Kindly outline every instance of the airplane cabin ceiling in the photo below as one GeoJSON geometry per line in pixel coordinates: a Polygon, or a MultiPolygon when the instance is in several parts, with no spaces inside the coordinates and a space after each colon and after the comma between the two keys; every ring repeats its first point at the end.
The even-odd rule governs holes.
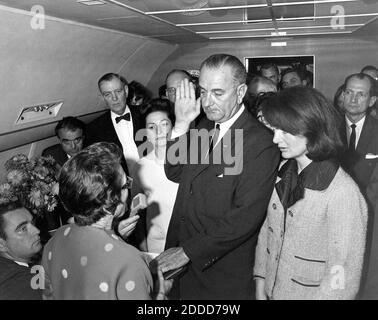
{"type": "Polygon", "coordinates": [[[378,0],[201,0],[48,0],[39,0],[35,2],[28,0],[0,0],[0,4],[10,7],[31,11],[34,5],[42,6],[46,15],[96,26],[131,33],[172,43],[177,43],[224,40],[229,39],[267,39],[304,37],[327,37],[335,35],[377,36],[377,29],[369,27],[378,17],[378,0]]]}

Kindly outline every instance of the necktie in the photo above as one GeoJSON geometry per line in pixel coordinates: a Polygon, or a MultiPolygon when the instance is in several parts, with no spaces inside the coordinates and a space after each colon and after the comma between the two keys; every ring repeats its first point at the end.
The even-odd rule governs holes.
{"type": "Polygon", "coordinates": [[[122,120],[130,121],[130,113],[127,113],[122,116],[116,117],[115,120],[117,124],[122,120]]]}
{"type": "Polygon", "coordinates": [[[356,134],[356,129],[355,131],[356,126],[357,125],[353,124],[350,126],[352,130],[350,137],[349,144],[349,148],[347,149],[351,152],[354,152],[355,150],[356,134]]]}
{"type": "Polygon", "coordinates": [[[219,136],[220,130],[220,124],[217,123],[215,127],[214,133],[211,140],[209,147],[209,155],[213,150],[214,146],[215,146],[219,136]]]}

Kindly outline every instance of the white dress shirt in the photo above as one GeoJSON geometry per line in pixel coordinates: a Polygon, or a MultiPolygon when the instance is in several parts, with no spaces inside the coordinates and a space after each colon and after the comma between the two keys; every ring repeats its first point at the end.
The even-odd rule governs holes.
{"type": "Polygon", "coordinates": [[[121,116],[127,113],[130,113],[130,121],[122,120],[117,123],[115,119],[120,116],[111,111],[111,119],[117,135],[122,145],[123,151],[124,156],[129,170],[131,175],[134,167],[137,161],[139,161],[139,156],[137,147],[134,140],[134,133],[133,120],[128,106],[127,105],[124,112],[121,116]]]}
{"type": "MultiPolygon", "coordinates": [[[[361,134],[362,129],[366,118],[366,116],[365,115],[362,119],[355,123],[353,123],[357,126],[355,128],[356,134],[356,138],[355,142],[356,142],[355,146],[355,150],[357,148],[359,139],[361,134]]],[[[345,115],[346,124],[347,136],[347,140],[349,146],[350,137],[352,132],[352,130],[351,125],[353,124],[345,115]]]]}

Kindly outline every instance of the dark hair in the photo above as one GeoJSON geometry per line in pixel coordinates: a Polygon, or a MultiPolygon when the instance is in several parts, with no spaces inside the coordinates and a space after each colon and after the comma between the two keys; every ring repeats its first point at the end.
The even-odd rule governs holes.
{"type": "Polygon", "coordinates": [[[162,97],[166,97],[166,91],[167,87],[166,84],[164,84],[160,86],[158,90],[159,98],[162,99],[164,98],[162,97]]]}
{"type": "Polygon", "coordinates": [[[378,72],[378,70],[375,66],[369,65],[366,66],[361,69],[361,73],[365,73],[363,72],[371,70],[377,72],[378,72]]]}
{"type": "Polygon", "coordinates": [[[128,84],[127,79],[122,76],[118,74],[114,73],[108,73],[104,75],[98,80],[98,87],[100,90],[101,83],[104,82],[108,82],[114,79],[116,79],[120,80],[123,86],[129,85],[128,84]]]}
{"type": "Polygon", "coordinates": [[[103,142],[98,142],[84,149],[68,160],[62,167],[59,177],[59,196],[64,206],[74,217],[77,224],[83,226],[92,224],[107,214],[105,210],[112,212],[116,209],[117,205],[121,203],[122,177],[119,172],[120,164],[122,153],[119,147],[113,143],[103,142]]]}
{"type": "Polygon", "coordinates": [[[169,100],[166,99],[154,98],[148,105],[144,114],[144,128],[146,125],[146,119],[148,115],[154,112],[162,112],[166,113],[172,124],[173,127],[174,125],[175,120],[175,116],[172,110],[171,105],[169,100]]]}
{"type": "Polygon", "coordinates": [[[304,74],[304,78],[306,81],[307,82],[306,85],[310,87],[314,87],[313,86],[314,77],[312,72],[308,70],[304,70],[303,72],[304,74]]]}
{"type": "Polygon", "coordinates": [[[81,129],[84,136],[85,136],[86,127],[84,122],[74,117],[71,116],[65,117],[63,119],[59,121],[55,128],[55,133],[59,139],[59,135],[58,133],[60,129],[66,129],[71,131],[75,131],[79,129],[81,129]]]}
{"type": "Polygon", "coordinates": [[[278,76],[279,74],[279,70],[276,64],[275,64],[271,62],[267,63],[266,63],[261,66],[259,72],[261,76],[262,74],[262,70],[267,70],[273,68],[277,74],[278,76]]]}
{"type": "Polygon", "coordinates": [[[190,74],[190,73],[185,70],[181,69],[174,69],[172,70],[168,73],[166,77],[165,82],[167,82],[167,80],[172,74],[179,73],[184,74],[191,82],[193,79],[193,78],[190,74]]]}
{"type": "Polygon", "coordinates": [[[265,92],[255,92],[251,93],[249,89],[251,87],[249,86],[254,86],[260,83],[271,85],[277,89],[277,85],[271,80],[262,76],[258,75],[254,75],[250,80],[248,84],[248,88],[245,95],[243,99],[243,102],[246,107],[252,114],[252,115],[257,116],[258,110],[257,111],[257,106],[259,99],[259,97],[265,94],[265,92]]]}
{"type": "Polygon", "coordinates": [[[376,83],[375,79],[370,76],[370,75],[363,73],[357,73],[347,76],[344,82],[344,89],[346,89],[347,84],[350,79],[352,78],[356,78],[360,80],[366,79],[368,80],[370,84],[369,93],[370,96],[377,96],[377,92],[376,83]]]}
{"type": "Polygon", "coordinates": [[[300,79],[301,81],[306,80],[306,78],[304,72],[299,68],[286,68],[288,69],[284,69],[281,74],[281,81],[286,74],[291,73],[296,73],[300,79]]]}
{"type": "Polygon", "coordinates": [[[234,80],[238,85],[246,83],[247,72],[242,62],[236,57],[231,55],[225,54],[214,54],[209,57],[201,63],[200,70],[201,70],[205,67],[212,69],[217,69],[225,65],[231,67],[233,71],[233,76],[234,80]]]}
{"type": "Polygon", "coordinates": [[[307,138],[307,142],[308,158],[314,161],[320,161],[337,157],[339,153],[343,148],[343,143],[340,136],[341,117],[339,112],[334,108],[320,92],[315,89],[308,87],[291,87],[270,96],[263,100],[260,104],[264,118],[270,126],[280,129],[293,135],[301,135],[307,138]]]}
{"type": "MultiPolygon", "coordinates": [[[[248,85],[248,88],[253,85],[260,83],[271,85],[277,89],[277,87],[275,83],[271,80],[265,77],[257,75],[258,76],[253,77],[250,81],[248,85]]],[[[256,94],[260,93],[258,92],[254,93],[256,94]]]]}
{"type": "Polygon", "coordinates": [[[129,91],[127,99],[127,104],[130,105],[133,98],[135,96],[137,100],[141,99],[142,97],[142,105],[147,103],[151,100],[152,94],[147,88],[140,83],[136,81],[132,81],[128,86],[129,91]]]}
{"type": "Polygon", "coordinates": [[[8,213],[9,212],[22,208],[23,208],[23,206],[19,200],[14,200],[16,201],[10,201],[3,203],[0,204],[0,238],[6,240],[7,238],[7,236],[5,232],[5,222],[4,215],[8,213]]]}

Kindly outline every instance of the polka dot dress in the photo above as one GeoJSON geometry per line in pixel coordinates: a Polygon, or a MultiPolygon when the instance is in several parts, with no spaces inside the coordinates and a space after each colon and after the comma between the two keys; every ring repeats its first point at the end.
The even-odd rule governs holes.
{"type": "Polygon", "coordinates": [[[72,224],[60,228],[45,246],[42,261],[47,276],[52,288],[45,289],[53,291],[46,294],[51,295],[56,299],[107,299],[111,300],[120,299],[150,299],[150,293],[152,289],[152,280],[150,272],[140,252],[122,240],[112,232],[90,226],[82,227],[72,224]]]}

